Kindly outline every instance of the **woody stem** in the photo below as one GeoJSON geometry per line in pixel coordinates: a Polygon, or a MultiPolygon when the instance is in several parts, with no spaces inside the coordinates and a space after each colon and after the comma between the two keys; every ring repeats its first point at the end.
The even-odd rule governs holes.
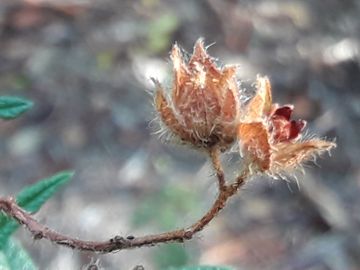
{"type": "MultiPolygon", "coordinates": [[[[146,246],[151,246],[162,243],[175,242],[183,242],[186,240],[192,239],[195,234],[203,230],[204,227],[210,223],[225,206],[227,202],[240,188],[245,182],[248,176],[248,172],[243,172],[236,180],[233,184],[227,186],[223,184],[221,189],[219,189],[219,193],[211,208],[196,222],[186,228],[171,231],[158,234],[149,235],[138,237],[115,236],[105,241],[91,241],[81,240],[76,238],[61,234],[39,223],[34,217],[19,206],[13,198],[0,198],[0,210],[9,216],[13,218],[20,224],[25,226],[31,233],[35,239],[40,239],[44,238],[56,244],[83,251],[90,251],[104,253],[109,253],[115,251],[146,246]]],[[[220,178],[218,183],[225,183],[224,179],[220,178]]],[[[220,174],[221,178],[224,176],[220,174]]],[[[222,171],[220,166],[220,172],[222,171]]]]}
{"type": "Polygon", "coordinates": [[[214,147],[209,150],[209,155],[214,169],[217,177],[219,189],[221,191],[226,189],[226,184],[225,177],[221,162],[220,157],[220,150],[216,147],[214,147]]]}

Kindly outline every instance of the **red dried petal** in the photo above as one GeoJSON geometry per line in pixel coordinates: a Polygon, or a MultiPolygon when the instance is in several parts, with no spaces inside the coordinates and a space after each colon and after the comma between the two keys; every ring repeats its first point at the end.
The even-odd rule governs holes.
{"type": "Polygon", "coordinates": [[[278,118],[273,118],[271,121],[272,125],[270,128],[271,135],[274,142],[279,142],[286,141],[289,139],[290,133],[290,129],[291,125],[289,121],[282,117],[276,117],[278,118]]]}
{"type": "Polygon", "coordinates": [[[297,138],[300,134],[303,129],[304,129],[306,125],[306,121],[302,120],[292,120],[290,123],[289,131],[289,135],[288,140],[292,140],[297,138]]]}
{"type": "Polygon", "coordinates": [[[286,105],[281,107],[280,107],[276,109],[272,116],[273,117],[283,117],[287,120],[290,120],[290,118],[294,108],[292,105],[286,105]]]}

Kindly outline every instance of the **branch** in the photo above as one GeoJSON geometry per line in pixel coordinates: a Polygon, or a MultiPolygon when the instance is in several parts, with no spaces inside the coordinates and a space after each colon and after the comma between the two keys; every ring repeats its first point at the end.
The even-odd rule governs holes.
{"type": "MultiPolygon", "coordinates": [[[[31,233],[35,239],[40,239],[44,238],[54,243],[78,250],[104,253],[146,246],[152,246],[160,243],[177,242],[183,242],[192,239],[195,234],[200,231],[215,218],[215,217],[225,206],[230,197],[234,196],[250,174],[243,172],[232,185],[226,186],[225,182],[223,178],[219,179],[219,183],[224,182],[223,188],[219,190],[219,193],[210,210],[200,219],[192,225],[186,228],[163,233],[138,237],[130,236],[126,237],[116,236],[106,241],[86,241],[61,234],[41,224],[33,218],[31,214],[22,209],[13,198],[0,198],[0,209],[19,223],[25,226],[31,233]]],[[[219,167],[222,172],[221,166],[219,167]]]]}

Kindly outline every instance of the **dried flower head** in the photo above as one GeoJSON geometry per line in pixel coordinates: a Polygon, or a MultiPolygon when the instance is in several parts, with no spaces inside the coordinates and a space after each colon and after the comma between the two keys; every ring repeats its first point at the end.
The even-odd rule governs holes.
{"type": "Polygon", "coordinates": [[[280,106],[272,103],[271,86],[268,77],[258,77],[257,82],[257,93],[250,101],[245,109],[243,118],[238,127],[238,136],[241,152],[251,168],[253,172],[264,172],[272,175],[290,171],[296,168],[304,162],[336,146],[335,143],[319,139],[301,140],[301,133],[307,123],[302,120],[290,120],[294,107],[291,105],[280,106]]]}
{"type": "Polygon", "coordinates": [[[238,86],[235,76],[236,70],[236,66],[232,66],[218,67],[215,63],[213,58],[208,55],[204,46],[203,42],[200,38],[195,44],[193,53],[187,62],[179,47],[175,44],[172,49],[171,54],[171,58],[173,65],[174,78],[171,92],[168,96],[160,83],[154,80],[157,88],[155,99],[156,109],[165,127],[185,143],[189,143],[197,148],[210,149],[215,146],[223,150],[227,149],[236,139],[237,128],[239,117],[239,108],[238,86]]]}

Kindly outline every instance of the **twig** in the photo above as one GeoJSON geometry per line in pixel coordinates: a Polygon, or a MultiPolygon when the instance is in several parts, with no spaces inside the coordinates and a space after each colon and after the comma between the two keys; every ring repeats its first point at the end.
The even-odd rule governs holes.
{"type": "MultiPolygon", "coordinates": [[[[33,218],[31,214],[22,209],[13,198],[0,198],[0,209],[8,215],[27,228],[31,233],[35,239],[40,239],[44,238],[54,243],[75,249],[85,251],[90,251],[104,253],[109,253],[115,251],[146,246],[152,246],[160,243],[175,242],[183,242],[192,239],[195,234],[200,231],[215,218],[215,217],[225,206],[229,198],[233,196],[245,182],[248,176],[248,172],[243,172],[232,185],[226,186],[223,178],[219,179],[219,183],[224,183],[215,201],[209,211],[200,219],[188,228],[181,229],[158,234],[150,235],[139,237],[130,236],[126,237],[116,236],[106,241],[85,241],[61,234],[41,224],[33,218]]],[[[219,168],[222,171],[220,164],[219,168]]]]}

